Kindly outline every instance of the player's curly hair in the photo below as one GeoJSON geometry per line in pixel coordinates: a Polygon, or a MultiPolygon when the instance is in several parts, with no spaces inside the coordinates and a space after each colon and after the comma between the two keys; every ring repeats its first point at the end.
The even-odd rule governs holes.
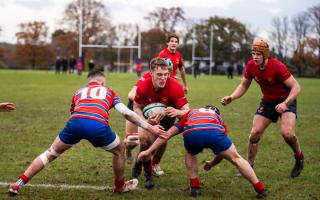
{"type": "Polygon", "coordinates": [[[153,70],[157,67],[161,67],[163,69],[168,69],[169,65],[168,64],[164,59],[156,57],[157,58],[153,58],[150,62],[150,68],[149,66],[150,70],[154,71],[153,70]]]}
{"type": "Polygon", "coordinates": [[[171,38],[176,38],[178,41],[179,44],[179,39],[178,35],[177,35],[173,33],[172,33],[168,35],[166,39],[167,44],[169,42],[171,38]]]}
{"type": "Polygon", "coordinates": [[[204,108],[209,109],[214,111],[219,115],[220,115],[220,111],[216,106],[210,105],[208,105],[204,108]]]}

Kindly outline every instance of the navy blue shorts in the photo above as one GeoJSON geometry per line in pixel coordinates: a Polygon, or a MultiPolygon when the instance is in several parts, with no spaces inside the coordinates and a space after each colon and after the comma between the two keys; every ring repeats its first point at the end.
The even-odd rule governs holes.
{"type": "Polygon", "coordinates": [[[127,107],[131,110],[133,111],[134,110],[133,107],[133,101],[129,99],[128,102],[127,107]]]}
{"type": "MultiPolygon", "coordinates": [[[[273,122],[276,123],[279,117],[281,117],[281,114],[277,112],[275,108],[278,104],[283,102],[282,100],[270,102],[263,99],[262,99],[258,108],[255,114],[261,115],[269,119],[273,122]]],[[[295,101],[289,104],[288,108],[283,112],[293,112],[296,116],[297,118],[297,106],[296,99],[295,101]]]]}
{"type": "Polygon", "coordinates": [[[232,144],[232,142],[226,134],[218,130],[198,130],[196,131],[192,131],[188,133],[183,135],[184,141],[184,145],[188,152],[194,155],[196,155],[201,152],[202,152],[204,148],[208,148],[212,150],[216,155],[228,149],[229,149],[232,144]]]}
{"type": "Polygon", "coordinates": [[[81,139],[85,139],[89,141],[93,146],[98,147],[103,147],[107,146],[106,150],[112,149],[118,145],[120,141],[118,137],[107,124],[94,120],[82,118],[73,118],[68,121],[66,125],[62,130],[59,135],[60,140],[67,144],[74,144],[78,143],[81,139]]]}

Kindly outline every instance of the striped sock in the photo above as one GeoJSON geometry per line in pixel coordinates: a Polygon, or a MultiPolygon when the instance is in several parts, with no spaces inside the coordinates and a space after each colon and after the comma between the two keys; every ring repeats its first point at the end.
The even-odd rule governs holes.
{"type": "Polygon", "coordinates": [[[22,186],[26,184],[29,180],[29,178],[23,174],[22,175],[21,174],[16,182],[16,184],[20,185],[19,186],[19,188],[20,190],[22,186]]]}

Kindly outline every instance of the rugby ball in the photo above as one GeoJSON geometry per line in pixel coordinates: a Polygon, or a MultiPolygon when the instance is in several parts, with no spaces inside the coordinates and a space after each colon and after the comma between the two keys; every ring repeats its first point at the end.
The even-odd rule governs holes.
{"type": "Polygon", "coordinates": [[[152,103],[148,105],[142,110],[144,116],[147,118],[150,116],[155,115],[161,114],[161,113],[165,114],[165,110],[167,107],[167,105],[160,103],[152,103]]]}
{"type": "Polygon", "coordinates": [[[165,58],[163,59],[167,62],[169,70],[173,70],[173,63],[169,58],[165,58]]]}

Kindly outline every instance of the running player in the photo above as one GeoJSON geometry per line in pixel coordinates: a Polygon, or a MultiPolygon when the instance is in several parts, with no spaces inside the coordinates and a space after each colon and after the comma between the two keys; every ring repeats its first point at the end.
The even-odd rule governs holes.
{"type": "Polygon", "coordinates": [[[71,112],[71,116],[69,120],[58,136],[54,141],[50,148],[34,159],[30,166],[27,169],[9,189],[9,193],[13,195],[18,194],[24,185],[34,176],[39,172],[50,162],[54,160],[64,152],[76,144],[82,139],[86,139],[95,147],[99,147],[114,154],[112,164],[115,174],[114,185],[114,192],[126,192],[135,189],[138,183],[138,179],[135,179],[125,182],[124,175],[124,152],[125,148],[123,142],[121,142],[118,135],[114,133],[109,125],[109,110],[114,107],[119,112],[127,119],[154,134],[158,133],[162,130],[155,126],[151,126],[123,104],[117,94],[109,88],[104,86],[105,81],[105,77],[103,73],[99,71],[91,71],[88,75],[88,85],[78,90],[74,95],[72,99],[71,112]]]}

